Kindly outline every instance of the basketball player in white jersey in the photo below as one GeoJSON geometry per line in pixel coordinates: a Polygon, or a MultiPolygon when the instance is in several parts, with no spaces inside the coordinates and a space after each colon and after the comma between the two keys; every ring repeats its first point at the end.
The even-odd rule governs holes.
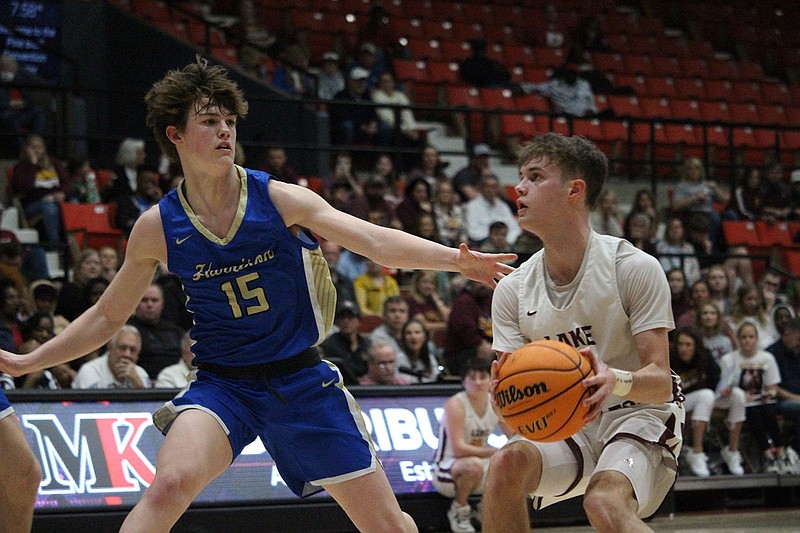
{"type": "Polygon", "coordinates": [[[530,493],[536,508],[584,493],[584,508],[593,527],[602,532],[626,532],[651,531],[642,519],[654,514],[675,481],[685,413],[678,379],[669,368],[667,332],[674,328],[668,283],[658,261],[621,239],[597,234],[589,228],[588,215],[602,188],[607,172],[607,158],[589,140],[550,133],[536,137],[521,151],[517,206],[519,225],[542,239],[545,247],[499,283],[493,298],[493,348],[500,356],[492,368],[493,383],[508,354],[530,341],[546,338],[567,342],[589,357],[596,376],[584,380],[583,385],[593,389],[584,403],[591,406],[585,427],[567,440],[543,444],[516,436],[491,459],[484,494],[484,532],[491,533],[529,531],[526,497],[530,493]]]}

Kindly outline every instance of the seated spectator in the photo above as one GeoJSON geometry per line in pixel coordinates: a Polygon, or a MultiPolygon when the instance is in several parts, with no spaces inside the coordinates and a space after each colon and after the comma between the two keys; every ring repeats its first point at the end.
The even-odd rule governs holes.
{"type": "Polygon", "coordinates": [[[409,317],[421,321],[430,332],[445,329],[452,309],[443,301],[442,295],[444,291],[440,290],[438,272],[422,270],[417,270],[412,277],[409,294],[405,299],[409,307],[409,317]]]}
{"type": "Polygon", "coordinates": [[[714,264],[709,267],[706,276],[710,294],[711,301],[717,305],[723,315],[729,314],[731,309],[731,292],[725,268],[719,264],[714,264]]]}
{"type": "Polygon", "coordinates": [[[33,302],[33,311],[36,312],[40,311],[48,313],[53,318],[54,326],[54,333],[58,335],[70,322],[61,315],[54,314],[58,297],[58,289],[54,283],[48,280],[38,280],[31,283],[29,287],[29,292],[33,302]]]}
{"type": "Polygon", "coordinates": [[[658,238],[659,232],[659,225],[663,224],[657,210],[655,197],[652,192],[646,189],[640,189],[635,195],[632,206],[623,223],[623,229],[626,235],[629,233],[629,226],[632,219],[635,215],[641,213],[646,215],[650,220],[650,231],[649,238],[654,241],[658,238]]]}
{"type": "Polygon", "coordinates": [[[490,361],[493,357],[491,348],[492,332],[491,307],[492,292],[489,287],[470,280],[453,302],[448,323],[444,351],[444,358],[450,375],[459,375],[467,361],[473,358],[479,357],[490,361]]]}
{"type": "Polygon", "coordinates": [[[343,301],[348,300],[355,301],[355,292],[353,286],[352,281],[338,271],[339,258],[342,252],[342,247],[336,243],[328,240],[322,240],[320,243],[320,248],[328,265],[331,278],[337,293],[337,301],[343,301]]]}
{"type": "Polygon", "coordinates": [[[346,146],[350,146],[356,143],[380,146],[390,146],[392,131],[386,127],[382,127],[374,107],[367,105],[352,105],[356,104],[371,104],[372,100],[367,89],[368,79],[371,73],[360,67],[355,67],[349,72],[347,88],[335,95],[334,100],[329,106],[329,112],[332,143],[346,146]]]}
{"type": "Polygon", "coordinates": [[[703,345],[717,363],[725,353],[735,350],[735,337],[723,320],[723,316],[718,307],[713,301],[705,301],[699,305],[696,323],[696,325],[702,340],[703,345]]]}
{"type": "Polygon", "coordinates": [[[358,47],[355,56],[355,60],[350,69],[351,74],[354,69],[358,68],[362,69],[368,73],[366,85],[366,90],[371,91],[379,85],[379,80],[381,76],[386,70],[385,64],[382,64],[379,60],[379,51],[375,44],[371,42],[362,42],[358,47]]]}
{"type": "Polygon", "coordinates": [[[459,205],[459,197],[455,192],[453,185],[447,181],[443,181],[438,183],[435,190],[434,203],[434,214],[438,228],[438,233],[442,244],[453,247],[458,247],[462,242],[466,242],[467,237],[464,222],[462,205],[459,205]]]}
{"type": "Polygon", "coordinates": [[[55,314],[64,316],[68,321],[72,322],[89,307],[84,306],[88,299],[84,294],[88,280],[101,276],[101,266],[98,252],[91,248],[87,248],[80,252],[75,261],[72,281],[64,284],[59,292],[55,314]]]}
{"type": "Polygon", "coordinates": [[[470,520],[472,513],[469,501],[469,496],[482,495],[490,458],[498,449],[488,444],[488,438],[498,425],[507,436],[512,436],[513,430],[500,420],[493,409],[489,391],[491,365],[488,360],[474,359],[467,362],[460,376],[463,390],[450,397],[445,403],[443,415],[439,427],[439,446],[435,454],[434,464],[433,485],[437,492],[453,500],[447,514],[452,531],[464,532],[475,531],[470,520]]]}
{"type": "Polygon", "coordinates": [[[720,380],[721,371],[717,363],[705,348],[698,332],[691,328],[680,328],[675,335],[675,341],[670,351],[670,366],[681,378],[682,391],[685,397],[684,406],[687,413],[691,413],[692,445],[684,454],[693,474],[698,477],[708,477],[710,473],[708,467],[708,458],[704,452],[704,436],[710,422],[713,409],[725,409],[727,413],[726,424],[728,428],[728,444],[722,448],[721,455],[730,473],[734,475],[743,475],[742,458],[739,449],[740,436],[745,419],[745,395],[743,390],[736,386],[725,386],[721,388],[719,395],[715,394],[720,380]]]}
{"type": "Polygon", "coordinates": [[[367,372],[359,378],[359,385],[408,385],[412,383],[411,379],[397,373],[397,368],[396,353],[393,346],[384,340],[378,340],[371,343],[370,347],[367,353],[367,372]]]}
{"type": "Polygon", "coordinates": [[[779,336],[770,313],[768,313],[764,306],[761,292],[756,285],[746,284],[738,288],[727,323],[731,330],[738,331],[744,323],[752,323],[757,330],[758,348],[763,350],[778,340],[779,336]]]}
{"type": "Polygon", "coordinates": [[[656,244],[652,237],[651,225],[653,220],[646,214],[642,212],[638,212],[628,219],[626,226],[627,228],[623,237],[636,247],[657,258],[656,244]]]}
{"type": "Polygon", "coordinates": [[[110,246],[107,246],[100,248],[99,253],[101,268],[101,276],[111,283],[118,270],[121,262],[119,252],[110,246]]]}
{"type": "Polygon", "coordinates": [[[367,263],[365,257],[344,248],[339,256],[339,260],[337,266],[337,271],[344,277],[352,282],[367,271],[367,263]]]}
{"type": "Polygon", "coordinates": [[[373,168],[373,177],[379,177],[383,179],[386,185],[385,199],[394,207],[398,205],[402,198],[402,192],[405,185],[403,178],[399,176],[395,169],[394,161],[388,154],[383,153],[378,155],[373,168]]]}
{"type": "Polygon", "coordinates": [[[336,205],[337,201],[334,195],[334,187],[339,187],[338,191],[344,191],[344,197],[339,199],[342,207],[346,206],[349,201],[358,197],[363,196],[363,188],[361,183],[356,176],[353,170],[353,164],[352,155],[347,152],[340,152],[335,155],[334,162],[334,173],[324,178],[323,191],[323,197],[335,207],[340,208],[336,205]]]}
{"type": "Polygon", "coordinates": [[[690,308],[678,316],[674,317],[676,327],[693,327],[697,322],[700,306],[705,302],[709,301],[710,293],[707,282],[702,278],[692,284],[689,292],[690,308]]]}
{"type": "Polygon", "coordinates": [[[757,286],[760,292],[763,308],[771,315],[776,305],[783,303],[787,300],[786,296],[781,290],[781,284],[782,278],[780,273],[768,266],[762,274],[758,282],[757,286]]]}
{"type": "MultiPolygon", "coordinates": [[[[51,390],[63,388],[70,388],[75,372],[66,364],[61,364],[51,368],[39,370],[23,376],[17,380],[20,384],[19,389],[46,389],[51,390]]],[[[20,353],[29,353],[55,336],[53,318],[49,313],[39,311],[31,315],[22,325],[23,337],[24,341],[19,349],[20,353]]]]}
{"type": "Polygon", "coordinates": [[[392,296],[386,299],[383,307],[382,324],[374,329],[370,333],[369,337],[372,344],[380,340],[387,343],[394,349],[394,355],[397,356],[402,354],[401,344],[403,327],[409,318],[409,306],[403,297],[399,296],[392,296]]]}
{"type": "Polygon", "coordinates": [[[788,219],[791,208],[791,190],[783,181],[783,167],[779,162],[775,162],[767,167],[766,178],[762,183],[760,193],[762,201],[762,219],[771,223],[788,219]]]}
{"type": "Polygon", "coordinates": [[[452,183],[462,203],[471,200],[479,195],[479,188],[481,179],[486,175],[492,173],[489,169],[489,156],[493,153],[488,144],[480,143],[474,146],[467,166],[459,170],[453,177],[452,183]]]}
{"type": "Polygon", "coordinates": [[[722,375],[717,389],[723,394],[737,386],[744,391],[746,402],[746,425],[763,452],[767,473],[791,474],[795,472],[798,466],[796,454],[787,455],[782,431],[778,421],[776,408],[777,386],[782,381],[774,355],[759,348],[760,343],[756,326],[750,322],[745,322],[736,330],[739,349],[724,355],[721,361],[722,375]]]}
{"type": "Polygon", "coordinates": [[[125,197],[119,196],[116,201],[117,207],[115,217],[115,226],[123,231],[126,236],[129,236],[134,224],[143,213],[158,202],[162,198],[163,194],[159,184],[158,174],[154,171],[143,168],[138,172],[135,192],[125,197]]]}
{"type": "Polygon", "coordinates": [[[112,179],[102,187],[100,192],[102,201],[106,203],[114,202],[118,204],[125,199],[133,195],[137,189],[137,183],[138,175],[144,164],[146,157],[145,144],[144,140],[135,138],[126,138],[120,144],[115,158],[112,179]]]}
{"type": "Polygon", "coordinates": [[[438,225],[434,213],[422,213],[418,219],[417,223],[417,227],[415,231],[411,231],[410,233],[434,242],[441,243],[441,239],[438,232],[438,225]]]}
{"type": "Polygon", "coordinates": [[[358,378],[364,375],[367,370],[367,354],[370,344],[369,337],[359,331],[361,313],[357,304],[353,301],[345,300],[338,304],[335,319],[335,323],[338,328],[337,332],[330,334],[319,346],[324,358],[337,365],[341,372],[346,385],[353,385],[358,383],[358,378]]]}
{"type": "Polygon", "coordinates": [[[761,170],[757,167],[750,167],[745,169],[741,183],[736,186],[730,198],[728,205],[723,213],[723,217],[728,220],[748,220],[752,221],[759,220],[762,215],[763,202],[761,195],[761,170]]]}
{"type": "MultiPolygon", "coordinates": [[[[376,111],[379,119],[384,127],[390,128],[393,132],[392,145],[401,148],[422,150],[426,142],[416,121],[412,110],[407,108],[403,109],[392,107],[378,107],[376,111]]],[[[372,90],[371,97],[374,102],[396,106],[411,106],[410,98],[402,91],[397,88],[393,74],[389,72],[382,72],[379,78],[377,87],[372,90]]],[[[406,162],[401,165],[403,169],[408,169],[411,165],[409,155],[401,155],[402,160],[406,162]]]]}
{"type": "Polygon", "coordinates": [[[487,42],[483,39],[475,39],[470,41],[471,55],[460,62],[459,71],[461,80],[465,83],[477,87],[505,87],[509,85],[511,78],[511,74],[508,68],[501,63],[486,56],[487,46],[487,42]]]}
{"type": "Polygon", "coordinates": [[[67,201],[81,203],[98,203],[100,199],[97,183],[97,176],[88,159],[84,157],[76,156],[72,156],[66,161],[65,169],[69,178],[69,187],[70,193],[67,201]]]}
{"type": "Polygon", "coordinates": [[[673,268],[666,272],[667,281],[670,288],[672,313],[674,318],[680,316],[691,308],[691,303],[685,273],[681,268],[673,268]]]}
{"type": "Polygon", "coordinates": [[[608,188],[601,193],[595,206],[590,213],[589,219],[590,227],[596,232],[600,234],[613,236],[623,238],[624,232],[619,218],[617,197],[616,193],[608,188]]]}
{"type": "Polygon", "coordinates": [[[363,24],[360,16],[356,42],[375,44],[375,66],[383,71],[387,69],[392,58],[399,57],[409,58],[408,53],[400,43],[400,36],[395,29],[396,25],[392,23],[389,14],[380,2],[371,2],[366,19],[363,24]]]}
{"type": "Polygon", "coordinates": [[[49,278],[49,272],[44,250],[40,246],[27,245],[23,247],[14,232],[6,230],[0,230],[0,278],[12,279],[21,297],[27,302],[29,298],[28,286],[30,281],[49,278]]]}
{"type": "Polygon", "coordinates": [[[350,214],[377,225],[398,229],[402,229],[402,224],[395,214],[395,210],[391,203],[385,199],[386,193],[386,183],[383,177],[377,176],[371,176],[364,185],[364,195],[355,197],[349,201],[344,210],[350,214]]]}
{"type": "Polygon", "coordinates": [[[274,87],[292,96],[301,98],[315,95],[315,89],[314,80],[308,71],[308,57],[300,47],[291,45],[286,47],[285,53],[281,57],[273,73],[271,82],[274,87]]]}
{"type": "Polygon", "coordinates": [[[721,218],[719,214],[714,208],[714,203],[727,202],[728,196],[715,181],[706,179],[706,172],[702,161],[694,156],[685,159],[679,170],[680,180],[674,187],[671,199],[670,212],[686,220],[690,213],[701,213],[708,217],[711,224],[710,234],[715,242],[720,238],[721,218]]]}
{"type": "Polygon", "coordinates": [[[0,349],[16,352],[23,342],[22,329],[22,324],[19,318],[20,312],[23,308],[23,303],[13,281],[6,279],[0,279],[0,349]]]}
{"type": "Polygon", "coordinates": [[[404,198],[396,208],[395,213],[402,225],[402,229],[407,232],[414,234],[419,234],[419,222],[420,216],[424,213],[433,214],[432,188],[428,181],[422,177],[418,177],[409,181],[404,191],[404,198]]]}
{"type": "Polygon", "coordinates": [[[156,388],[183,388],[189,383],[192,371],[196,368],[192,364],[194,359],[194,355],[191,350],[192,341],[190,337],[190,333],[186,331],[181,340],[181,358],[177,363],[163,368],[159,373],[155,385],[156,388]]]}
{"type": "Polygon", "coordinates": [[[152,380],[157,379],[159,372],[164,368],[172,364],[181,357],[183,330],[175,324],[166,320],[162,316],[164,301],[162,287],[154,282],[145,292],[133,315],[127,323],[137,328],[140,333],[140,349],[139,358],[141,366],[145,369],[152,380]]]}
{"type": "Polygon", "coordinates": [[[577,64],[568,62],[563,65],[551,78],[546,81],[538,83],[521,83],[520,87],[525,94],[538,93],[549,98],[552,112],[578,117],[587,117],[596,116],[598,112],[593,92],[590,85],[586,80],[579,77],[579,68],[577,64]]]}
{"type": "Polygon", "coordinates": [[[82,365],[72,383],[72,388],[77,389],[128,388],[151,388],[151,382],[147,373],[144,369],[136,364],[141,350],[141,338],[137,329],[130,325],[124,325],[117,334],[112,337],[108,344],[108,351],[103,355],[82,365]]]}
{"type": "Polygon", "coordinates": [[[14,146],[18,149],[22,148],[24,136],[31,135],[44,136],[47,132],[49,109],[52,104],[50,98],[46,93],[36,90],[34,86],[44,86],[45,82],[40,78],[24,69],[20,69],[16,59],[11,55],[7,53],[0,56],[0,134],[7,134],[13,137],[11,142],[4,141],[9,146],[14,146]]]}
{"type": "Polygon", "coordinates": [[[659,255],[659,260],[665,272],[675,268],[681,268],[685,273],[687,283],[691,285],[700,279],[700,266],[695,254],[695,250],[692,244],[687,241],[683,222],[679,217],[673,216],[668,221],[664,238],[656,242],[656,251],[659,255]]]}
{"type": "Polygon", "coordinates": [[[338,53],[330,51],[323,54],[322,58],[321,67],[317,80],[317,94],[320,99],[328,100],[332,100],[337,94],[345,89],[345,82],[344,77],[339,65],[340,58],[338,53]]]}
{"type": "Polygon", "coordinates": [[[12,193],[20,200],[27,221],[41,217],[44,231],[43,241],[50,245],[59,245],[62,241],[62,225],[60,204],[64,201],[69,193],[69,178],[61,162],[49,155],[44,139],[37,135],[31,135],[25,140],[19,162],[13,165],[10,184],[12,193]]]}
{"type": "Polygon", "coordinates": [[[420,154],[419,162],[409,171],[407,179],[409,185],[414,181],[420,178],[425,179],[432,189],[437,183],[449,180],[443,170],[447,164],[442,162],[439,152],[434,146],[425,146],[422,150],[420,154]]]}
{"type": "Polygon", "coordinates": [[[403,354],[397,356],[397,365],[399,373],[415,377],[414,381],[420,383],[436,383],[442,370],[435,355],[435,347],[424,324],[420,320],[411,319],[404,325],[401,345],[403,354]]]}
{"type": "Polygon", "coordinates": [[[780,339],[766,349],[775,357],[779,368],[781,380],[777,388],[778,403],[777,408],[779,414],[783,416],[786,421],[793,422],[793,429],[791,440],[787,440],[787,445],[791,444],[795,450],[800,448],[800,320],[795,318],[787,322],[780,339]]]}
{"type": "Polygon", "coordinates": [[[480,186],[480,194],[464,205],[464,218],[467,234],[472,245],[479,246],[488,238],[490,225],[497,221],[504,222],[508,229],[508,240],[514,242],[519,235],[520,230],[510,206],[500,196],[500,186],[498,178],[492,174],[482,178],[480,186]]]}
{"type": "Polygon", "coordinates": [[[273,175],[276,179],[283,182],[297,184],[298,182],[298,174],[292,167],[288,165],[288,158],[285,149],[281,147],[272,147],[268,149],[268,154],[266,163],[261,166],[261,170],[273,175]]]}
{"type": "Polygon", "coordinates": [[[369,315],[382,315],[384,301],[389,297],[400,294],[399,287],[394,277],[384,272],[384,268],[373,260],[366,258],[367,271],[356,278],[353,283],[356,297],[356,301],[362,313],[369,315]]]}
{"type": "Polygon", "coordinates": [[[480,247],[480,251],[493,253],[508,252],[512,251],[513,246],[508,240],[508,226],[503,222],[497,221],[490,224],[489,229],[489,236],[480,247]]]}
{"type": "Polygon", "coordinates": [[[715,240],[712,234],[712,227],[710,219],[705,215],[701,213],[691,213],[688,217],[685,224],[687,238],[687,242],[691,244],[695,251],[695,256],[697,260],[702,277],[706,275],[709,268],[713,265],[721,263],[725,260],[725,253],[719,248],[722,244],[722,240],[715,240]]]}

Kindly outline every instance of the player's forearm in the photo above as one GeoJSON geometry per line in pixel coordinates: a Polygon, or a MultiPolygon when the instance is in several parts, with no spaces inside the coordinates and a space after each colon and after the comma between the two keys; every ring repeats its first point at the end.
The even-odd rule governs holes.
{"type": "Polygon", "coordinates": [[[380,264],[390,268],[409,269],[442,270],[452,272],[458,272],[457,260],[459,255],[458,250],[390,228],[382,228],[383,231],[392,233],[376,239],[370,253],[365,254],[380,264]]]}

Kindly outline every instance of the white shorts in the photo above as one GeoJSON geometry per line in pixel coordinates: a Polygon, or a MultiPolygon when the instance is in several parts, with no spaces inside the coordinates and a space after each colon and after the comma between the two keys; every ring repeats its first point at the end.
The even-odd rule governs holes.
{"type": "Polygon", "coordinates": [[[682,405],[671,403],[662,406],[638,405],[602,413],[600,418],[587,425],[571,438],[564,441],[548,443],[535,442],[516,435],[508,442],[522,441],[535,445],[542,455],[542,475],[538,488],[531,495],[535,509],[584,494],[593,473],[610,470],[620,472],[630,480],[639,506],[637,515],[645,519],[656,512],[677,478],[677,457],[680,451],[685,414],[682,405]]]}
{"type": "MultiPolygon", "coordinates": [[[[434,469],[432,483],[437,492],[446,497],[455,498],[455,484],[451,476],[451,469],[458,458],[451,458],[445,459],[435,464],[434,469]]],[[[470,494],[477,495],[482,495],[490,460],[489,458],[482,458],[483,477],[477,488],[470,494]]]]}

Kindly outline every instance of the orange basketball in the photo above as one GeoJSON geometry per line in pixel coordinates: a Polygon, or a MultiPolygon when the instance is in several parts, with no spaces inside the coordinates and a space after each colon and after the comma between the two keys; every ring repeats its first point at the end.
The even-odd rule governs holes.
{"type": "Polygon", "coordinates": [[[565,343],[549,340],[540,340],[525,345],[509,355],[498,374],[498,384],[494,392],[503,420],[522,436],[532,440],[546,442],[563,440],[577,432],[584,424],[584,418],[589,409],[582,405],[582,400],[590,394],[590,390],[583,387],[582,381],[593,375],[590,360],[579,353],[576,349],[565,343]]]}

